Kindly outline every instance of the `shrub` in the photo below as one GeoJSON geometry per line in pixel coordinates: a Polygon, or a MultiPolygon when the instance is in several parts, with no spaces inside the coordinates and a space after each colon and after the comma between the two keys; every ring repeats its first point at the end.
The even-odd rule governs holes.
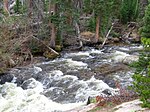
{"type": "Polygon", "coordinates": [[[136,71],[134,75],[133,76],[134,81],[133,82],[133,89],[137,92],[140,97],[141,101],[143,102],[142,106],[145,107],[149,107],[150,109],[150,53],[146,54],[142,54],[140,57],[138,62],[134,63],[134,67],[136,68],[136,71]]]}
{"type": "Polygon", "coordinates": [[[142,38],[141,40],[145,48],[145,51],[141,55],[138,61],[139,62],[134,63],[133,65],[136,69],[135,74],[133,76],[134,81],[133,82],[133,89],[137,92],[140,97],[141,101],[143,102],[142,106],[145,107],[149,107],[150,109],[150,23],[149,25],[150,21],[150,5],[149,5],[146,10],[145,13],[144,20],[144,24],[142,28],[140,29],[142,38]]]}

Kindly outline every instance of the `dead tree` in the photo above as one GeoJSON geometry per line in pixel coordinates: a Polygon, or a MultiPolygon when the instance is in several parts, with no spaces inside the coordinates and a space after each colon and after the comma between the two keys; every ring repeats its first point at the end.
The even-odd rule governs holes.
{"type": "MultiPolygon", "coordinates": [[[[49,22],[49,25],[51,29],[51,36],[50,43],[50,47],[55,48],[56,43],[55,42],[57,31],[56,27],[53,21],[51,19],[49,22]]],[[[56,5],[56,3],[52,3],[50,0],[49,5],[49,15],[52,16],[56,14],[57,3],[56,5]]]]}
{"type": "Polygon", "coordinates": [[[96,27],[95,31],[96,29],[95,36],[95,43],[97,43],[99,39],[99,35],[100,27],[100,18],[99,14],[96,18],[96,27]]]}
{"type": "Polygon", "coordinates": [[[4,12],[5,12],[9,15],[10,15],[9,8],[8,0],[3,0],[3,5],[4,3],[3,9],[4,7],[4,12]]]}

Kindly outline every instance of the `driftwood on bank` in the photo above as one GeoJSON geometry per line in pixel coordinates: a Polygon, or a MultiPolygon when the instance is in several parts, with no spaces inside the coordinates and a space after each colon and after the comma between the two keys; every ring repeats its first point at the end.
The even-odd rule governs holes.
{"type": "Polygon", "coordinates": [[[75,22],[75,26],[77,33],[77,37],[79,40],[79,44],[80,44],[79,48],[82,48],[83,46],[83,44],[80,33],[80,29],[78,24],[79,23],[75,22]]]}
{"type": "Polygon", "coordinates": [[[77,37],[79,40],[87,42],[90,42],[90,39],[87,40],[87,39],[77,37]]]}
{"type": "Polygon", "coordinates": [[[114,23],[112,23],[112,25],[107,34],[101,46],[101,48],[103,48],[108,38],[110,33],[112,30],[114,26],[114,23]]]}
{"type": "Polygon", "coordinates": [[[39,42],[45,47],[47,48],[45,49],[47,49],[53,53],[58,56],[60,54],[47,45],[41,40],[32,35],[31,37],[35,39],[39,42]]]}

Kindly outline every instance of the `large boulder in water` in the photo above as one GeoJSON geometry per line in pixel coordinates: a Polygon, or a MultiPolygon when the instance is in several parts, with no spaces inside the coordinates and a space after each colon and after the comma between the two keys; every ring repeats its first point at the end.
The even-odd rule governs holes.
{"type": "Polygon", "coordinates": [[[124,52],[118,51],[116,51],[111,59],[113,61],[117,63],[131,64],[133,62],[138,61],[139,57],[136,55],[131,55],[124,52]]]}
{"type": "Polygon", "coordinates": [[[5,73],[0,73],[0,84],[4,84],[6,82],[11,82],[13,79],[13,75],[5,73]]]}

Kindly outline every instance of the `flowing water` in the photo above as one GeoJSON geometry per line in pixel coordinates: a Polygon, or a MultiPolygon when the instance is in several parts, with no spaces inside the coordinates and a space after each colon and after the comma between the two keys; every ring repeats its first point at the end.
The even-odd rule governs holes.
{"type": "Polygon", "coordinates": [[[125,87],[131,84],[132,80],[132,75],[134,71],[130,69],[127,65],[129,63],[133,60],[138,56],[137,50],[142,48],[139,46],[130,46],[126,47],[107,47],[102,50],[96,50],[92,48],[88,48],[87,50],[79,52],[69,53],[64,53],[61,57],[51,61],[47,61],[42,63],[40,63],[26,67],[15,68],[10,71],[8,75],[1,76],[0,83],[1,81],[0,90],[0,112],[58,112],[65,111],[81,106],[86,105],[87,100],[89,96],[94,97],[98,95],[112,95],[119,94],[118,90],[115,86],[116,81],[120,82],[121,86],[125,87]],[[8,80],[8,82],[4,81],[3,82],[4,78],[8,80]]]}

